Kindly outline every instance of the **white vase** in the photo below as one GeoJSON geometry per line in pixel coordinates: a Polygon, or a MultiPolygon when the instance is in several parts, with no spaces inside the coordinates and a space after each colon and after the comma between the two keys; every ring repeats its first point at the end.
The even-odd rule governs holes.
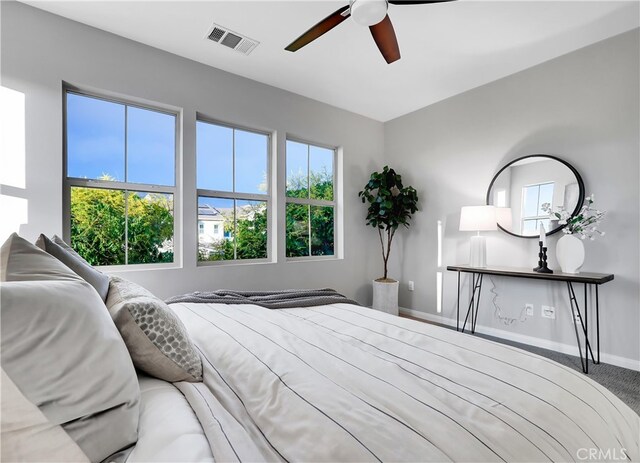
{"type": "Polygon", "coordinates": [[[379,281],[373,280],[373,308],[394,315],[398,315],[398,298],[399,282],[394,280],[390,281],[379,281]]]}
{"type": "Polygon", "coordinates": [[[566,234],[558,240],[556,247],[556,257],[563,273],[574,274],[578,274],[584,262],[585,256],[585,251],[583,241],[573,235],[566,234]]]}

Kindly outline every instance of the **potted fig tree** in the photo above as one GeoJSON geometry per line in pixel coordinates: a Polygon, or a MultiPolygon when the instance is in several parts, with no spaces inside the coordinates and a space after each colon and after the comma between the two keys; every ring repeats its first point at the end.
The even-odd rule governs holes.
{"type": "Polygon", "coordinates": [[[388,263],[393,239],[398,228],[402,225],[408,228],[413,214],[418,210],[417,206],[418,198],[416,190],[412,186],[403,187],[401,176],[387,166],[380,172],[373,172],[363,190],[358,193],[363,203],[368,203],[366,224],[377,229],[379,236],[384,267],[384,273],[382,277],[373,281],[373,308],[397,315],[398,311],[398,281],[388,277],[388,263]]]}

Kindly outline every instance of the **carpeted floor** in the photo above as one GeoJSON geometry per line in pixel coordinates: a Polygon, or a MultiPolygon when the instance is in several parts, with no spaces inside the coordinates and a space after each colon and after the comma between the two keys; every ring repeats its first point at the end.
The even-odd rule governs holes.
{"type": "MultiPolygon", "coordinates": [[[[640,415],[640,372],[619,367],[602,363],[597,365],[590,363],[588,377],[599,383],[616,395],[638,414],[640,415]]],[[[548,358],[568,367],[572,368],[578,371],[582,371],[582,369],[579,357],[564,354],[549,350],[531,346],[477,333],[474,335],[487,339],[501,343],[511,345],[548,358]]],[[[426,322],[425,320],[421,320],[413,317],[406,317],[419,321],[426,322]]],[[[454,329],[444,325],[439,325],[444,327],[454,329]]]]}

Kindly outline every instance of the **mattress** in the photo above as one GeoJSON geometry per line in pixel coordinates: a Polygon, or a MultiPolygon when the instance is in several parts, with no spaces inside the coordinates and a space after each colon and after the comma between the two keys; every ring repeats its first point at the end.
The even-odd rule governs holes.
{"type": "Polygon", "coordinates": [[[181,383],[177,385],[195,410],[209,440],[216,461],[579,461],[596,451],[597,459],[639,460],[640,417],[614,395],[584,375],[545,358],[518,349],[429,324],[403,319],[362,307],[345,304],[282,310],[271,310],[251,305],[235,305],[178,303],[170,306],[186,326],[203,357],[204,384],[181,383]]]}

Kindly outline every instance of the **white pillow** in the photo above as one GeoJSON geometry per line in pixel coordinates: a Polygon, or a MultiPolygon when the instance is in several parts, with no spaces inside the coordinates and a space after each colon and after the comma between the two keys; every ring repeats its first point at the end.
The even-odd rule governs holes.
{"type": "Polygon", "coordinates": [[[0,457],[4,462],[89,462],[88,458],[71,438],[66,433],[61,426],[53,424],[43,415],[41,411],[24,396],[3,369],[1,375],[1,439],[2,443],[0,457]]]}
{"type": "Polygon", "coordinates": [[[140,392],[135,371],[126,347],[105,306],[95,289],[58,260],[14,233],[2,247],[2,290],[0,294],[0,347],[2,368],[30,402],[36,405],[52,424],[61,426],[78,445],[91,461],[101,461],[136,442],[139,413],[140,392]]]}

